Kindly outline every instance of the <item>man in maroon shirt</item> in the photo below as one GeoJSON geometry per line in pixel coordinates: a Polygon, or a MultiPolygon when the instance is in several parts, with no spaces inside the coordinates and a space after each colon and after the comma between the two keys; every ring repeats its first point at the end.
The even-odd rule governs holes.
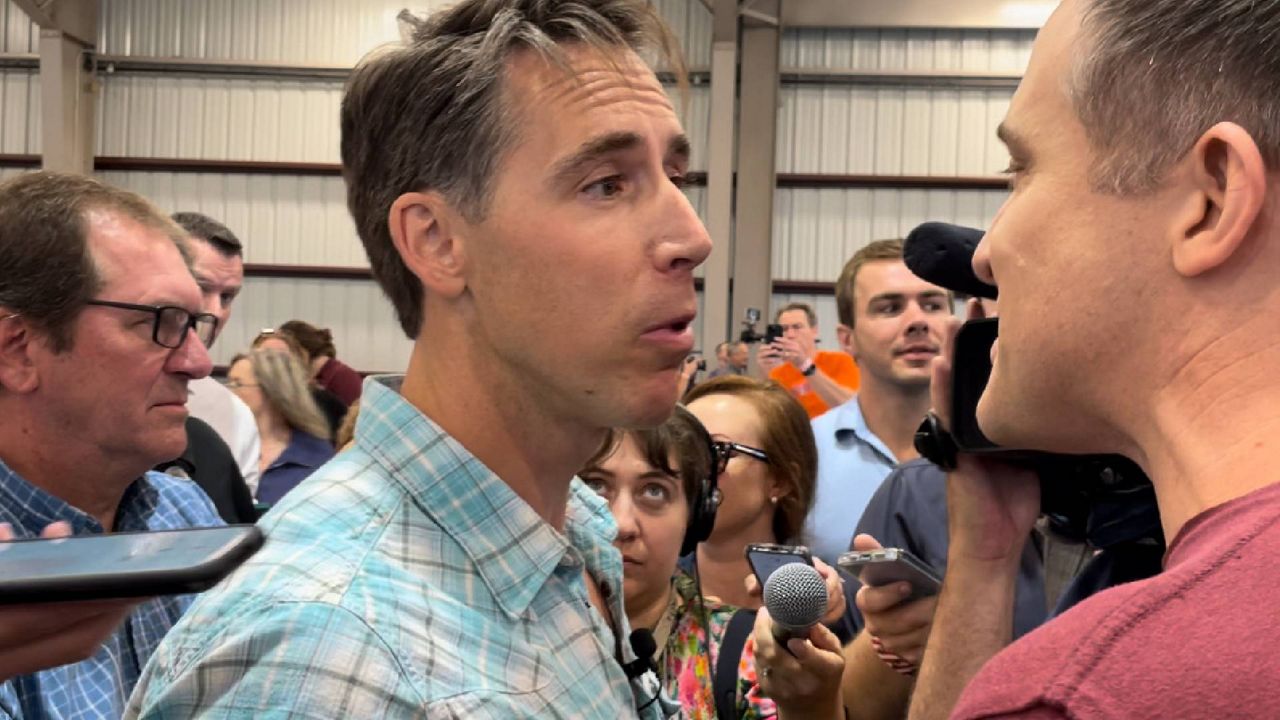
{"type": "MultiPolygon", "coordinates": [[[[1001,445],[1068,453],[1121,453],[1137,461],[1155,485],[1168,551],[1161,575],[1101,592],[1001,652],[1009,638],[1018,558],[1039,508],[1038,486],[1032,476],[963,456],[948,481],[950,546],[947,575],[912,706],[912,718],[1167,718],[1280,717],[1280,382],[1280,45],[1280,0],[1064,0],[1036,41],[1029,67],[998,132],[1011,154],[1012,192],[973,258],[978,276],[999,286],[1002,315],[991,380],[979,404],[978,419],[987,435],[1001,445]]],[[[932,387],[947,388],[949,365],[938,360],[932,387]]]]}

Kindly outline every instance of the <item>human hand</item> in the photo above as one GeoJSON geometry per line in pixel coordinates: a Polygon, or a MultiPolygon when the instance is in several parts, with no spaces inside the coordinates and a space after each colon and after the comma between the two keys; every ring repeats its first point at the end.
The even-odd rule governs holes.
{"type": "Polygon", "coordinates": [[[777,351],[781,360],[789,363],[798,369],[804,369],[812,360],[812,353],[801,345],[797,340],[785,337],[778,337],[772,345],[777,351]]]}
{"type": "MultiPolygon", "coordinates": [[[[1039,484],[1037,474],[1025,468],[1000,461],[959,452],[956,469],[948,473],[947,496],[951,552],[958,557],[982,561],[1016,562],[1021,550],[1040,511],[1039,484]]],[[[944,328],[943,352],[932,361],[931,396],[934,411],[946,428],[951,427],[951,387],[956,334],[961,322],[952,318],[944,328]]],[[[972,298],[967,305],[967,319],[974,320],[986,317],[982,305],[972,298]]]]}
{"type": "Polygon", "coordinates": [[[756,353],[757,361],[760,367],[767,373],[781,365],[784,361],[777,347],[773,344],[769,344],[761,343],[757,348],[756,353]]]}
{"type": "MultiPolygon", "coordinates": [[[[937,595],[907,601],[913,589],[907,581],[875,587],[864,585],[858,590],[855,601],[864,618],[864,626],[880,659],[901,674],[912,675],[920,668],[937,604],[937,595]]],[[[881,549],[881,544],[869,534],[858,534],[854,541],[854,550],[865,551],[881,549]]]]}
{"type": "Polygon", "coordinates": [[[812,627],[807,638],[791,638],[783,645],[773,636],[771,619],[765,607],[758,611],[753,630],[754,660],[758,683],[762,692],[778,705],[779,716],[810,718],[843,718],[841,683],[844,667],[844,660],[838,638],[820,622],[812,627]]]}
{"type": "MultiPolygon", "coordinates": [[[[142,599],[131,599],[59,603],[12,605],[0,607],[0,681],[39,670],[79,661],[91,657],[142,599]]],[[[62,521],[46,527],[41,534],[42,538],[50,539],[71,536],[70,526],[62,521]]],[[[12,528],[8,523],[0,523],[0,541],[14,540],[12,528]]]]}
{"type": "MultiPolygon", "coordinates": [[[[843,581],[838,572],[819,558],[813,558],[813,565],[823,579],[826,586],[827,596],[827,608],[821,622],[829,625],[839,621],[845,613],[845,596],[843,588],[843,581]]],[[[758,603],[762,601],[763,588],[754,574],[748,574],[744,581],[745,586],[748,596],[758,603]]]]}

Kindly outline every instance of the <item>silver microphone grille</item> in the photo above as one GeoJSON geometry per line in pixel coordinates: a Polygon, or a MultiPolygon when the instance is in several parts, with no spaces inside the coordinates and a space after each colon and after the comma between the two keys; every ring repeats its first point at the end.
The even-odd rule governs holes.
{"type": "Polygon", "coordinates": [[[826,584],[816,569],[799,561],[781,566],[770,575],[763,588],[763,601],[772,618],[781,625],[799,628],[809,627],[820,621],[825,612],[827,604],[827,593],[826,584]]]}

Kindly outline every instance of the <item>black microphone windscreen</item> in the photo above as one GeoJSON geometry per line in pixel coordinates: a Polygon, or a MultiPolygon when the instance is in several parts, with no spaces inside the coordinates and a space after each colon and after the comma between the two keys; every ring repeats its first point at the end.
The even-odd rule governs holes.
{"type": "Polygon", "coordinates": [[[775,636],[779,627],[792,637],[807,634],[807,630],[822,619],[827,607],[827,593],[826,584],[816,569],[802,562],[795,562],[781,566],[770,575],[763,588],[763,600],[775,626],[775,636]]]}
{"type": "Polygon", "coordinates": [[[904,246],[904,260],[909,269],[920,278],[958,293],[982,298],[995,299],[997,295],[997,288],[980,280],[973,271],[972,260],[974,252],[984,233],[980,230],[938,222],[926,222],[908,233],[904,246]]]}

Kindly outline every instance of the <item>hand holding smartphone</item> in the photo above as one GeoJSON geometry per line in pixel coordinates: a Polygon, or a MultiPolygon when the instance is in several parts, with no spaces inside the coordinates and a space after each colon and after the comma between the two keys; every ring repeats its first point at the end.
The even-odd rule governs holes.
{"type": "Polygon", "coordinates": [[[883,548],[869,551],[852,551],[842,554],[838,559],[839,566],[859,579],[863,584],[876,587],[904,581],[910,583],[912,592],[907,601],[938,594],[941,588],[941,579],[928,565],[908,551],[897,548],[883,548]]]}

